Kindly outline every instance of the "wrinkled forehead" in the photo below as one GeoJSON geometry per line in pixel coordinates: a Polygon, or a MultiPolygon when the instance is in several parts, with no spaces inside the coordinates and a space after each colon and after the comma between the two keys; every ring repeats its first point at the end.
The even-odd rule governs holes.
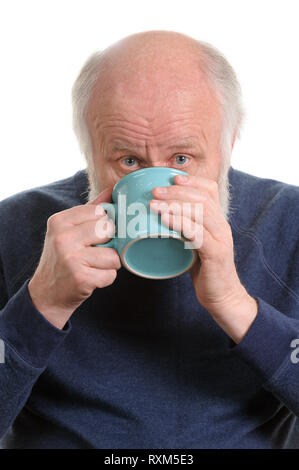
{"type": "Polygon", "coordinates": [[[115,79],[97,84],[90,98],[87,108],[87,118],[89,124],[102,119],[105,116],[125,116],[129,119],[134,116],[158,126],[171,120],[185,116],[196,119],[207,120],[211,119],[216,120],[221,119],[221,108],[213,90],[211,88],[206,79],[198,80],[189,80],[178,77],[163,77],[159,80],[154,80],[148,76],[144,76],[137,80],[135,76],[133,80],[115,79]]]}

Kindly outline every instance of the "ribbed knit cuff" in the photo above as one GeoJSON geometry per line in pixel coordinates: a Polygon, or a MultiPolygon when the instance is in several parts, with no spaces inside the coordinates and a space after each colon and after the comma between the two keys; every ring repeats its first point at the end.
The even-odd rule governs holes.
{"type": "Polygon", "coordinates": [[[32,301],[28,289],[28,284],[30,280],[29,278],[14,296],[10,298],[8,302],[0,312],[0,338],[6,342],[27,362],[35,367],[46,367],[50,356],[55,349],[65,338],[71,330],[71,325],[69,321],[61,331],[53,325],[37,310],[32,301]]]}
{"type": "Polygon", "coordinates": [[[257,296],[258,308],[258,312],[255,319],[247,333],[240,343],[232,346],[231,350],[257,371],[264,379],[269,380],[288,356],[289,355],[291,361],[291,354],[293,350],[290,345],[293,339],[299,338],[299,320],[290,318],[285,314],[279,311],[257,296]]]}

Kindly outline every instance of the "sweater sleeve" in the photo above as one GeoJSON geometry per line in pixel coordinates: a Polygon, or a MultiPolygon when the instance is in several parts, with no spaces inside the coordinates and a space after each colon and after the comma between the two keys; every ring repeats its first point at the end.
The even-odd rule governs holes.
{"type": "MultiPolygon", "coordinates": [[[[4,435],[24,406],[36,381],[46,368],[50,357],[55,348],[63,341],[71,329],[71,324],[67,323],[63,330],[59,330],[50,323],[45,318],[35,307],[31,300],[28,289],[29,278],[14,296],[8,300],[0,312],[0,438],[4,435]]],[[[0,287],[0,305],[3,305],[3,299],[5,295],[5,287],[2,279],[0,287]]]]}
{"type": "Polygon", "coordinates": [[[240,343],[232,346],[232,352],[238,356],[250,366],[260,377],[263,387],[272,393],[289,409],[299,418],[299,320],[287,316],[285,312],[281,312],[260,298],[256,297],[258,304],[258,313],[248,332],[240,343]]]}

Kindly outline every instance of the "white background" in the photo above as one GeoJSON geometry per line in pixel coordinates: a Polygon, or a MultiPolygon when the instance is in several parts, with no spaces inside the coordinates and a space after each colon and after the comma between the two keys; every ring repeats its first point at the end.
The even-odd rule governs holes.
{"type": "Polygon", "coordinates": [[[106,0],[25,0],[1,0],[0,5],[0,81],[0,124],[1,134],[0,199],[25,189],[43,184],[69,176],[85,166],[84,158],[80,155],[71,124],[71,87],[85,59],[93,52],[104,47],[125,36],[136,32],[155,29],[174,30],[211,43],[223,52],[235,69],[242,86],[247,116],[241,141],[237,143],[233,155],[232,166],[255,175],[276,179],[298,185],[299,155],[298,144],[299,106],[299,26],[299,0],[183,0],[106,0]]]}

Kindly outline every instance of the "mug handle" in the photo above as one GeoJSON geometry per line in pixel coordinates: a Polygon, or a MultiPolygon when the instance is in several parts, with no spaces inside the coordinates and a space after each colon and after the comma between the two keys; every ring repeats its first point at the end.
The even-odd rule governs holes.
{"type": "MultiPolygon", "coordinates": [[[[114,242],[115,240],[115,238],[110,238],[112,239],[104,244],[99,244],[93,245],[91,246],[98,247],[110,247],[115,248],[114,242]]],[[[108,210],[112,205],[114,208],[114,212],[115,214],[115,209],[116,207],[114,203],[101,203],[100,205],[102,206],[104,210],[106,210],[107,213],[109,217],[109,213],[108,210]]]]}

